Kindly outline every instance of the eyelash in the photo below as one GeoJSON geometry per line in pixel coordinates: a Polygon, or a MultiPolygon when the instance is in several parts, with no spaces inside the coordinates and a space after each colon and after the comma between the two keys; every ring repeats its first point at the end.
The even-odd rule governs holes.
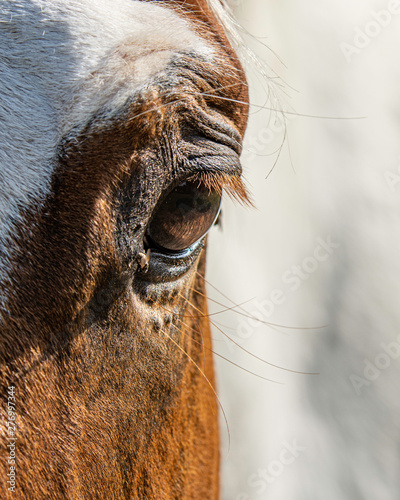
{"type": "Polygon", "coordinates": [[[220,172],[200,171],[187,178],[186,180],[192,182],[198,182],[198,186],[203,185],[210,191],[214,190],[221,194],[223,190],[230,198],[246,206],[254,206],[250,196],[242,178],[237,175],[232,176],[232,175],[220,172]]]}

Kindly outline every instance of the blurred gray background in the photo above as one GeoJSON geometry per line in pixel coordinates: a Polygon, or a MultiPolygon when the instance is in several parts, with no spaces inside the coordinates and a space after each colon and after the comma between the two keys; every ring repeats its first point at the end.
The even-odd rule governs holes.
{"type": "Polygon", "coordinates": [[[225,202],[222,231],[214,230],[210,236],[208,274],[210,299],[212,314],[240,303],[240,308],[213,315],[215,351],[244,368],[280,383],[265,381],[217,358],[219,391],[229,427],[230,447],[227,428],[221,417],[223,484],[224,500],[394,500],[400,498],[399,442],[400,320],[400,1],[345,0],[232,0],[233,11],[244,30],[245,43],[259,56],[269,77],[253,61],[246,64],[251,90],[251,116],[242,159],[246,178],[257,208],[251,211],[225,202]],[[272,367],[242,351],[246,350],[283,369],[272,367]],[[286,369],[319,373],[315,375],[296,374],[286,369]]]}

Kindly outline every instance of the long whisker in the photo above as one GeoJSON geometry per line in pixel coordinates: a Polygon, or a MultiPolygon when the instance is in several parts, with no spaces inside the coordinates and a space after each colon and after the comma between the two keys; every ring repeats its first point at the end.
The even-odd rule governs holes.
{"type": "Polygon", "coordinates": [[[281,143],[274,151],[265,154],[257,153],[253,150],[249,148],[243,147],[243,151],[245,151],[250,154],[254,155],[258,157],[265,158],[273,156],[279,153],[279,152],[282,148],[283,144],[281,141],[281,143]]]}
{"type": "MultiPolygon", "coordinates": [[[[325,325],[310,327],[304,327],[290,326],[268,322],[260,319],[254,316],[247,314],[247,312],[242,313],[235,311],[239,315],[255,320],[262,324],[272,327],[282,328],[292,330],[316,330],[328,327],[330,325],[325,325]]],[[[206,278],[197,271],[195,271],[208,285],[219,293],[225,298],[234,304],[234,301],[227,296],[208,281],[207,282],[206,278]]],[[[238,304],[236,307],[243,310],[240,306],[249,302],[254,299],[250,299],[245,302],[238,304]]],[[[213,299],[208,298],[209,300],[213,299]]],[[[217,304],[224,305],[219,303],[217,304]]]]}
{"type": "Polygon", "coordinates": [[[213,323],[214,324],[215,324],[222,328],[226,328],[225,329],[233,331],[237,329],[231,326],[229,326],[218,321],[218,323],[214,318],[213,323]]]}
{"type": "MultiPolygon", "coordinates": [[[[194,319],[207,318],[229,311],[231,311],[251,301],[253,299],[249,299],[239,304],[229,307],[217,312],[208,314],[203,314],[203,313],[199,316],[188,315],[184,314],[180,314],[170,310],[159,304],[156,305],[159,305],[166,312],[177,316],[181,318],[189,318],[194,319]]],[[[153,299],[149,297],[150,301],[156,304],[156,303],[153,299]]]]}
{"type": "MultiPolygon", "coordinates": [[[[199,322],[199,320],[195,320],[198,328],[198,330],[196,330],[190,325],[184,325],[188,327],[192,330],[192,331],[199,334],[201,338],[201,342],[198,341],[182,329],[177,326],[178,325],[173,325],[175,329],[179,331],[182,335],[188,338],[193,342],[201,346],[202,352],[203,362],[203,366],[207,366],[206,365],[205,351],[206,347],[204,343],[204,338],[199,322]]],[[[211,399],[209,397],[208,402],[208,403],[212,411],[213,411],[211,399]]],[[[158,306],[160,305],[156,303],[157,307],[158,306]]],[[[213,352],[212,349],[211,352],[213,352]]]]}
{"type": "MultiPolygon", "coordinates": [[[[237,342],[235,341],[220,328],[216,324],[212,322],[213,326],[219,330],[222,334],[236,346],[243,351],[258,360],[270,366],[289,372],[297,374],[306,375],[319,375],[319,373],[311,372],[306,372],[294,370],[286,368],[280,366],[267,361],[264,359],[254,354],[246,349],[237,342]]],[[[189,302],[191,306],[197,309],[191,302],[189,302]]],[[[205,297],[207,297],[203,294],[200,294],[205,297]]]]}
{"type": "MultiPolygon", "coordinates": [[[[242,312],[238,311],[233,308],[232,307],[232,311],[241,316],[250,318],[251,319],[257,319],[260,323],[264,323],[265,324],[272,330],[284,335],[286,335],[286,333],[280,331],[278,327],[281,325],[275,325],[271,323],[263,322],[263,320],[261,320],[255,317],[249,316],[247,312],[240,306],[244,303],[237,305],[237,308],[245,312],[242,312]]],[[[191,289],[207,298],[207,300],[208,300],[224,307],[226,307],[226,306],[219,302],[213,299],[193,288],[191,289]]],[[[248,302],[252,301],[254,299],[248,299],[247,303],[248,302]]],[[[222,313],[227,312],[223,310],[224,311],[219,311],[222,313]]],[[[230,300],[233,304],[235,302],[231,300],[230,300]]],[[[297,327],[292,327],[295,328],[297,327]]]]}
{"type": "MultiPolygon", "coordinates": [[[[294,112],[283,110],[281,110],[280,113],[290,115],[306,118],[320,119],[333,120],[353,120],[366,119],[368,116],[343,117],[337,116],[332,116],[314,115],[302,113],[294,112]]],[[[215,96],[211,94],[199,92],[199,95],[202,95],[204,97],[214,97],[223,100],[233,102],[239,104],[246,104],[250,106],[250,107],[254,107],[263,109],[271,111],[275,111],[277,109],[251,103],[249,104],[244,101],[238,100],[231,98],[219,96],[217,95],[215,96]]]]}
{"type": "MultiPolygon", "coordinates": [[[[203,366],[207,366],[206,365],[205,351],[206,347],[204,343],[204,337],[201,329],[199,320],[197,319],[195,319],[198,330],[197,331],[199,334],[201,338],[201,342],[199,342],[191,337],[187,334],[179,329],[180,331],[189,337],[192,338],[193,341],[198,344],[201,345],[202,350],[203,362],[203,366]]],[[[189,325],[186,325],[193,331],[195,331],[193,327],[189,325]]]]}
{"type": "MultiPolygon", "coordinates": [[[[199,342],[181,329],[174,325],[177,330],[182,334],[190,339],[197,344],[202,346],[204,355],[204,349],[223,359],[234,366],[256,377],[266,381],[281,385],[284,385],[284,383],[265,377],[245,368],[229,359],[225,357],[219,353],[211,349],[204,345],[204,342],[199,342]]],[[[192,307],[199,310],[196,306],[185,297],[182,295],[180,296],[192,307]]],[[[191,325],[187,325],[192,331],[197,332],[191,325]]],[[[268,364],[275,367],[281,368],[277,366],[266,362],[268,364]]],[[[213,322],[210,321],[212,325],[215,326],[213,322]]],[[[161,306],[159,304],[155,303],[157,306],[161,306]]],[[[243,349],[251,355],[251,353],[243,349]]],[[[296,373],[303,373],[301,372],[293,372],[296,373]]],[[[254,356],[258,359],[263,360],[254,356]]],[[[291,371],[290,369],[286,371],[291,371]]],[[[284,368],[281,369],[285,370],[284,368]]]]}
{"type": "MultiPolygon", "coordinates": [[[[214,93],[216,92],[234,87],[243,84],[239,81],[234,83],[227,85],[217,87],[206,92],[196,92],[196,95],[204,97],[209,97],[244,105],[264,110],[276,112],[276,108],[263,105],[259,105],[254,103],[248,103],[248,102],[226,97],[220,96],[214,93]]],[[[312,114],[293,112],[295,111],[280,110],[279,112],[284,115],[291,115],[306,118],[337,120],[355,120],[368,118],[365,116],[346,117],[336,116],[312,115],[312,114]]],[[[131,118],[134,119],[155,111],[162,107],[166,107],[183,101],[187,98],[183,97],[184,98],[175,99],[167,103],[147,110],[137,114],[131,118]]]]}
{"type": "MultiPolygon", "coordinates": [[[[203,345],[203,349],[206,349],[214,355],[224,360],[243,371],[244,371],[263,380],[277,384],[282,385],[284,385],[284,383],[265,377],[245,368],[242,366],[225,357],[219,353],[214,350],[207,347],[203,345]]],[[[187,336],[194,342],[198,344],[200,344],[200,342],[199,342],[194,339],[189,335],[183,331],[179,329],[180,332],[186,336],[187,336]]],[[[194,305],[189,302],[189,303],[192,307],[194,305]]],[[[191,327],[192,331],[194,331],[195,330],[191,327]]]]}
{"type": "MultiPolygon", "coordinates": [[[[366,116],[342,117],[338,116],[332,116],[314,115],[303,113],[294,112],[285,110],[279,111],[284,115],[291,115],[306,118],[320,119],[331,120],[358,120],[365,119],[368,117],[366,116]]],[[[178,98],[180,99],[175,99],[165,104],[162,104],[158,106],[144,111],[133,116],[131,119],[135,119],[158,110],[172,105],[183,101],[187,98],[178,98]]],[[[244,101],[203,92],[196,92],[196,96],[197,95],[204,97],[211,97],[222,100],[236,103],[239,104],[248,105],[250,104],[244,101]]],[[[253,107],[269,111],[276,111],[275,108],[263,105],[258,105],[251,102],[250,107],[253,107]]]]}
{"type": "Polygon", "coordinates": [[[215,397],[223,415],[228,434],[228,452],[229,454],[231,440],[229,426],[226,414],[224,410],[221,402],[219,398],[215,389],[205,373],[186,351],[169,335],[163,331],[164,335],[171,340],[176,347],[186,355],[189,360],[198,370],[204,378],[208,385],[211,389],[215,397]]]}

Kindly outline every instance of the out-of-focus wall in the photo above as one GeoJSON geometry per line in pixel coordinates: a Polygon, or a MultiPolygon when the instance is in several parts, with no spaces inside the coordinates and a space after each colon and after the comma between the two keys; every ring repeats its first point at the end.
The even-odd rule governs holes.
{"type": "MultiPolygon", "coordinates": [[[[258,209],[237,208],[227,202],[223,212],[223,231],[212,231],[207,278],[224,296],[209,286],[210,298],[228,307],[247,302],[233,311],[213,315],[215,350],[239,366],[275,381],[264,381],[218,358],[217,363],[221,403],[229,423],[230,449],[225,422],[221,419],[222,434],[223,494],[224,500],[394,500],[400,497],[400,414],[399,410],[400,360],[400,2],[396,0],[322,0],[318,2],[287,0],[233,0],[234,13],[243,27],[259,39],[244,38],[268,67],[269,81],[252,62],[247,64],[253,105],[243,155],[244,172],[258,209]],[[296,114],[286,114],[286,135],[280,115],[267,109],[278,105],[273,95],[279,96],[283,108],[296,114]],[[292,370],[319,373],[305,376],[273,367],[244,352],[241,347],[270,363],[292,370]],[[247,314],[278,326],[268,326],[240,314],[247,314]],[[221,332],[231,337],[238,345],[233,344],[221,332]]],[[[210,306],[213,313],[224,308],[212,301],[210,306]]]]}

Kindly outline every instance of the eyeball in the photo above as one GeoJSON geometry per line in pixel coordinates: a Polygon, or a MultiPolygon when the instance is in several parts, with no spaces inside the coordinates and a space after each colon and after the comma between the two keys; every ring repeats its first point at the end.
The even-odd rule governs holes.
{"type": "Polygon", "coordinates": [[[166,196],[153,215],[147,228],[146,237],[150,245],[154,244],[157,249],[169,253],[179,253],[189,248],[202,238],[210,229],[218,216],[221,203],[221,193],[207,187],[196,181],[185,181],[176,187],[166,196]]]}

